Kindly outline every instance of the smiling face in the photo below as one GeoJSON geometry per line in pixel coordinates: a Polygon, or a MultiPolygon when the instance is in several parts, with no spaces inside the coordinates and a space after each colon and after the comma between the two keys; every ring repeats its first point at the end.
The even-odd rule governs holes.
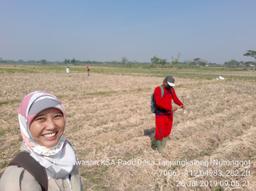
{"type": "Polygon", "coordinates": [[[64,132],[65,126],[65,122],[63,114],[61,111],[55,108],[50,108],[42,111],[38,114],[36,116],[31,123],[29,129],[33,138],[33,140],[39,144],[48,148],[50,148],[56,145],[59,141],[64,132]]]}

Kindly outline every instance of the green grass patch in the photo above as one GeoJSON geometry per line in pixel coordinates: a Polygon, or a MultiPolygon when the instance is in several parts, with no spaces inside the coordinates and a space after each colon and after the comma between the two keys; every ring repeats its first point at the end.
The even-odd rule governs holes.
{"type": "Polygon", "coordinates": [[[191,68],[185,67],[187,68],[174,67],[168,68],[153,68],[149,66],[139,67],[123,67],[103,66],[94,66],[96,67],[92,67],[92,72],[99,73],[107,74],[130,75],[145,75],[149,76],[162,77],[168,75],[173,75],[177,77],[185,78],[206,79],[214,79],[220,75],[227,79],[236,79],[251,80],[256,81],[256,71],[247,71],[240,69],[232,69],[221,67],[199,67],[195,68],[195,67],[191,68]]]}
{"type": "MultiPolygon", "coordinates": [[[[177,77],[186,78],[210,79],[214,79],[220,75],[225,77],[227,79],[249,80],[256,81],[256,71],[250,70],[246,70],[242,68],[213,67],[200,67],[180,65],[174,66],[158,67],[150,65],[144,64],[139,64],[137,65],[93,65],[90,67],[92,73],[112,74],[125,75],[137,75],[156,76],[162,77],[168,75],[173,75],[177,77]]],[[[0,73],[44,73],[48,72],[61,73],[65,73],[66,65],[54,64],[48,64],[46,65],[0,65],[0,73]]],[[[84,65],[69,65],[71,74],[74,73],[87,73],[84,65]]]]}
{"type": "Polygon", "coordinates": [[[4,136],[5,134],[5,130],[4,129],[0,129],[0,137],[4,136]]]}

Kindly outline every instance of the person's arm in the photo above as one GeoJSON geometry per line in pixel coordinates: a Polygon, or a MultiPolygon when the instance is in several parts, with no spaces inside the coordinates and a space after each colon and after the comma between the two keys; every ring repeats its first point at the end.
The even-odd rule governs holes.
{"type": "Polygon", "coordinates": [[[167,111],[171,111],[172,109],[171,100],[166,98],[165,97],[161,95],[161,89],[162,88],[158,87],[156,88],[155,89],[154,93],[154,97],[156,104],[156,106],[161,109],[163,109],[167,111]]]}
{"type": "Polygon", "coordinates": [[[1,179],[0,180],[0,190],[3,191],[42,191],[40,186],[39,184],[31,174],[23,168],[22,167],[14,166],[8,166],[2,175],[1,179]]]}
{"type": "Polygon", "coordinates": [[[183,103],[177,96],[174,88],[171,88],[171,92],[174,103],[176,104],[182,108],[184,108],[184,104],[183,103]]]}
{"type": "Polygon", "coordinates": [[[82,178],[79,173],[79,171],[78,166],[75,166],[73,171],[71,175],[71,180],[70,178],[71,186],[72,190],[81,191],[83,190],[83,183],[81,178],[82,178]]]}

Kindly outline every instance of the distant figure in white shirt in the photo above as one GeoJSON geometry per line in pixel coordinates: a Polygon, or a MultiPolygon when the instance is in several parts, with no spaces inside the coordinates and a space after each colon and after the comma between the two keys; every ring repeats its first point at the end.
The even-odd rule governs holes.
{"type": "Polygon", "coordinates": [[[70,70],[68,66],[66,68],[66,73],[69,74],[70,72],[70,70]]]}

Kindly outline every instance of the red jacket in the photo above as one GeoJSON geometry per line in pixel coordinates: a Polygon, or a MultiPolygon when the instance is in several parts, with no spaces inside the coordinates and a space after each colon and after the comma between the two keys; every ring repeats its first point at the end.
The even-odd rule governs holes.
{"type": "Polygon", "coordinates": [[[172,88],[169,90],[165,88],[164,89],[164,93],[162,97],[161,93],[161,89],[159,85],[158,87],[155,88],[154,93],[154,97],[156,104],[157,108],[161,110],[165,110],[166,112],[171,113],[172,109],[172,101],[173,99],[174,103],[180,106],[184,105],[183,104],[179,99],[177,96],[174,88],[172,88]]]}

